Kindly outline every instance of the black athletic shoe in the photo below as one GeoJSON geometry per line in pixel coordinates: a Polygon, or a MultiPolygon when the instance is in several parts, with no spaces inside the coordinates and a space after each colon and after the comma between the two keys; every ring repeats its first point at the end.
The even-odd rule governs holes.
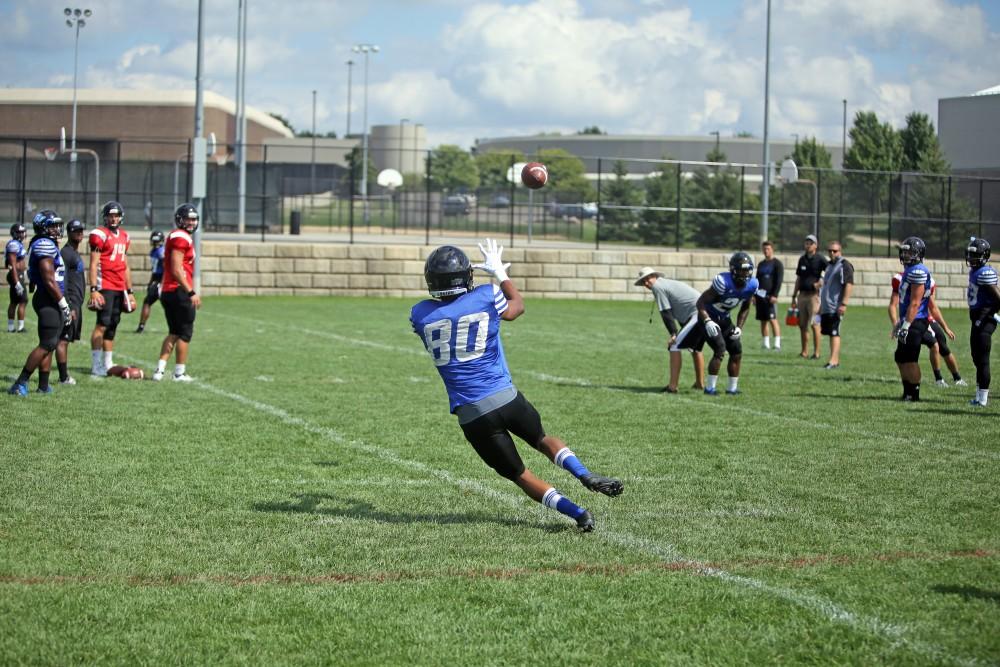
{"type": "Polygon", "coordinates": [[[140,324],[136,330],[135,333],[140,334],[144,332],[145,325],[140,324]]]}
{"type": "Polygon", "coordinates": [[[620,495],[623,490],[623,483],[619,480],[594,474],[589,474],[580,479],[581,483],[590,491],[597,492],[613,497],[620,495]]]}
{"type": "Polygon", "coordinates": [[[592,514],[588,511],[584,510],[583,514],[576,519],[578,528],[581,532],[591,532],[594,530],[595,524],[592,514]]]}

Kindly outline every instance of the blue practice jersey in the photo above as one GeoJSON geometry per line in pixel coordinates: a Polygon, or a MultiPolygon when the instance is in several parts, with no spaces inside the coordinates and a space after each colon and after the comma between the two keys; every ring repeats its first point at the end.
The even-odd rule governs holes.
{"type": "Polygon", "coordinates": [[[48,258],[52,260],[55,273],[55,277],[61,293],[64,292],[64,263],[59,249],[55,241],[48,237],[39,237],[32,241],[28,254],[28,272],[29,280],[36,285],[42,285],[42,275],[40,269],[40,263],[43,258],[48,258]]]}
{"type": "Polygon", "coordinates": [[[153,280],[161,280],[163,275],[164,267],[164,258],[165,250],[164,246],[159,246],[161,247],[151,249],[149,254],[151,265],[151,273],[153,280]]]}
{"type": "Polygon", "coordinates": [[[991,290],[979,290],[980,286],[993,285],[998,285],[998,275],[995,269],[987,264],[969,272],[969,282],[967,295],[970,311],[977,311],[985,309],[995,312],[1000,308],[991,290]]]}
{"type": "Polygon", "coordinates": [[[7,264],[7,256],[10,254],[14,254],[16,259],[21,261],[25,256],[26,252],[22,241],[12,238],[6,243],[5,250],[5,267],[7,264]]]}
{"type": "Polygon", "coordinates": [[[470,292],[450,301],[425,300],[412,307],[410,319],[414,331],[422,340],[444,382],[449,398],[451,413],[461,406],[479,401],[513,385],[499,336],[500,316],[507,308],[507,300],[498,286],[489,284],[476,287],[470,292]]]}
{"type": "Polygon", "coordinates": [[[713,320],[719,321],[728,319],[731,311],[741,305],[741,303],[751,298],[758,289],[759,283],[756,278],[750,278],[743,287],[738,287],[733,280],[731,272],[718,273],[712,283],[712,288],[719,296],[717,301],[708,305],[706,311],[713,320]]]}
{"type": "Polygon", "coordinates": [[[909,308],[914,288],[922,284],[925,289],[915,319],[925,319],[929,317],[928,304],[932,292],[933,282],[929,269],[922,263],[909,266],[905,267],[901,275],[899,294],[899,319],[904,319],[909,308]]]}

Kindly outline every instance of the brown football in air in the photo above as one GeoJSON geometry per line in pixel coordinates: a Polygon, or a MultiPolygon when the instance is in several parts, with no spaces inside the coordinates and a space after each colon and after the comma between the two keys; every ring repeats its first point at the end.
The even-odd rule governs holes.
{"type": "Polygon", "coordinates": [[[538,189],[542,187],[546,184],[548,177],[548,171],[544,164],[537,162],[531,162],[524,165],[521,172],[521,179],[523,184],[530,189],[538,189]]]}

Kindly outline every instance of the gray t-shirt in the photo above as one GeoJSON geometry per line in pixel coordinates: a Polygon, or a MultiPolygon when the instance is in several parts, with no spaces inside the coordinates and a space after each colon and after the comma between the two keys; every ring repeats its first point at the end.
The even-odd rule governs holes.
{"type": "Polygon", "coordinates": [[[845,285],[854,283],[854,271],[853,266],[847,259],[841,258],[829,264],[826,269],[820,293],[820,314],[836,314],[845,285]]]}
{"type": "Polygon", "coordinates": [[[671,279],[659,277],[651,288],[658,310],[662,311],[671,309],[675,319],[682,325],[696,313],[696,304],[700,293],[685,283],[671,279]]]}

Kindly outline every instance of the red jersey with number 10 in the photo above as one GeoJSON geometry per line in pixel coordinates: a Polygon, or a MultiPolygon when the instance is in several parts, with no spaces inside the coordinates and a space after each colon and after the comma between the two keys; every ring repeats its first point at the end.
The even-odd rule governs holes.
{"type": "Polygon", "coordinates": [[[175,229],[168,234],[165,242],[164,263],[164,271],[161,289],[162,293],[176,291],[180,285],[175,277],[173,263],[175,250],[182,252],[182,262],[183,270],[189,284],[193,287],[193,275],[195,252],[192,239],[189,233],[181,229],[175,229]]]}
{"type": "Polygon", "coordinates": [[[130,245],[130,239],[128,233],[120,228],[115,232],[107,227],[99,227],[90,232],[89,243],[91,251],[100,253],[100,286],[102,290],[123,290],[127,288],[125,277],[127,266],[126,254],[130,245]]]}

